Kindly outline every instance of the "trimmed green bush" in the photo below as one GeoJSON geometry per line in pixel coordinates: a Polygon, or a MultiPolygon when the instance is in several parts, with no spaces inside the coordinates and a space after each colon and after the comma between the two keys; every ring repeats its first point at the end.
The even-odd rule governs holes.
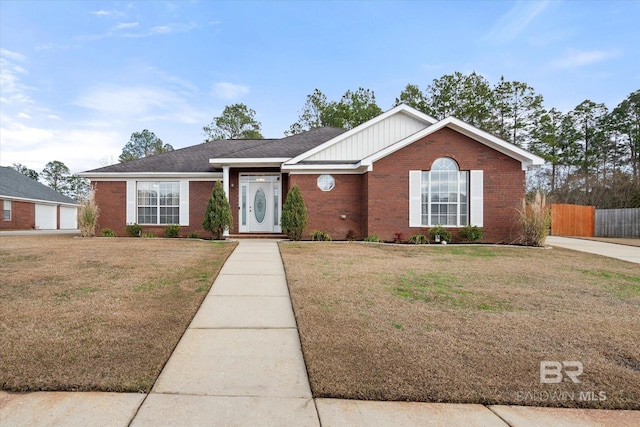
{"type": "Polygon", "coordinates": [[[188,236],[188,238],[195,239],[199,239],[199,237],[197,233],[195,232],[191,232],[188,236]]]}
{"type": "Polygon", "coordinates": [[[142,228],[139,224],[133,223],[135,224],[130,224],[126,225],[126,233],[128,237],[141,237],[142,232],[142,228]]]}
{"type": "Polygon", "coordinates": [[[366,242],[380,242],[380,238],[378,236],[374,235],[369,235],[363,240],[366,242]]]}
{"type": "Polygon", "coordinates": [[[332,239],[330,235],[324,231],[317,230],[313,230],[311,233],[311,240],[314,241],[331,241],[332,239]]]}
{"type": "Polygon", "coordinates": [[[430,239],[437,243],[442,243],[443,241],[447,243],[451,243],[451,233],[446,229],[440,225],[438,225],[429,230],[430,239]]]}
{"type": "Polygon", "coordinates": [[[141,235],[142,238],[156,238],[155,233],[151,232],[143,232],[141,235]]]}
{"type": "Polygon", "coordinates": [[[281,216],[281,226],[283,231],[291,240],[298,241],[301,239],[307,224],[307,209],[301,192],[298,186],[294,185],[288,193],[283,208],[281,216]]]}
{"type": "Polygon", "coordinates": [[[177,238],[179,235],[180,229],[180,225],[174,224],[169,224],[165,229],[164,233],[164,237],[169,238],[177,238]]]}
{"type": "Polygon", "coordinates": [[[484,231],[484,229],[480,227],[468,225],[460,230],[459,235],[463,238],[470,242],[478,241],[482,239],[484,231]]]}
{"type": "Polygon", "coordinates": [[[421,234],[417,234],[410,237],[408,242],[412,244],[426,244],[428,243],[428,239],[425,235],[421,234]]]}
{"type": "Polygon", "coordinates": [[[117,237],[117,234],[112,230],[108,228],[104,228],[103,230],[102,228],[101,235],[104,237],[117,237]]]}
{"type": "Polygon", "coordinates": [[[204,229],[211,231],[215,240],[220,240],[222,237],[225,229],[233,227],[233,219],[229,202],[224,191],[221,181],[216,181],[206,208],[203,224],[204,229]]]}

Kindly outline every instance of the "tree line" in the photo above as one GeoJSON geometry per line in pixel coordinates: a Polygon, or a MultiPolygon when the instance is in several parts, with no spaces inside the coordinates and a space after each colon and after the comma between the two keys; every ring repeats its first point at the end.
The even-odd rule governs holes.
{"type": "Polygon", "coordinates": [[[42,179],[47,186],[79,202],[85,200],[88,196],[90,192],[90,184],[88,180],[75,174],[71,174],[70,169],[61,161],[55,160],[47,163],[44,168],[40,173],[20,163],[14,163],[12,166],[13,169],[36,181],[42,179]]]}
{"type": "MultiPolygon", "coordinates": [[[[467,74],[457,72],[435,79],[423,89],[410,83],[400,93],[393,105],[407,104],[438,120],[453,116],[545,158],[546,165],[528,174],[528,189],[541,190],[552,202],[592,205],[602,208],[640,207],[640,90],[634,91],[611,111],[602,103],[585,100],[570,111],[563,112],[555,108],[545,109],[543,96],[525,82],[509,81],[502,77],[494,84],[475,72],[467,74]]],[[[381,114],[383,110],[376,103],[375,92],[361,87],[354,91],[347,90],[339,100],[330,101],[323,92],[317,89],[307,96],[296,122],[284,131],[284,135],[292,135],[325,126],[351,129],[381,114]]],[[[256,118],[256,111],[240,103],[226,106],[220,116],[214,117],[209,125],[203,126],[204,143],[219,140],[242,139],[262,139],[261,124],[256,118]]],[[[118,161],[124,162],[174,150],[151,131],[134,132],[123,149],[118,161]]],[[[44,180],[53,188],[73,197],[85,190],[79,177],[70,175],[66,166],[51,161],[43,173],[44,180]],[[61,179],[51,178],[61,174],[61,179]]],[[[26,169],[25,174],[36,172],[26,169]]]]}

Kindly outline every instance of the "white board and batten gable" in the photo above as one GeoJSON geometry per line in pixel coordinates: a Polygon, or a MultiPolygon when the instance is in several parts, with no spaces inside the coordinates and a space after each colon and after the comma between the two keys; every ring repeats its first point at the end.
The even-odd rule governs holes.
{"type": "Polygon", "coordinates": [[[406,105],[402,104],[373,119],[354,128],[284,163],[283,170],[294,173],[297,169],[306,170],[316,168],[318,164],[322,164],[329,168],[333,165],[338,169],[343,169],[347,163],[346,169],[357,169],[360,161],[426,128],[436,122],[435,119],[406,105]]]}

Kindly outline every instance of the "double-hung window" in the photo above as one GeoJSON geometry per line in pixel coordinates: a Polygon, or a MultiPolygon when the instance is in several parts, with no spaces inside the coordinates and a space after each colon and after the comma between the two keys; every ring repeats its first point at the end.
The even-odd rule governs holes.
{"type": "Polygon", "coordinates": [[[12,201],[10,200],[4,200],[3,203],[3,220],[6,221],[11,221],[12,217],[12,201]]]}
{"type": "Polygon", "coordinates": [[[180,182],[163,182],[139,181],[137,184],[137,224],[161,225],[176,224],[180,223],[180,182]]]}
{"type": "Polygon", "coordinates": [[[422,206],[422,225],[427,226],[441,225],[446,226],[464,226],[468,224],[468,171],[459,171],[457,163],[449,158],[438,158],[432,165],[431,170],[422,172],[421,194],[422,206]]]}

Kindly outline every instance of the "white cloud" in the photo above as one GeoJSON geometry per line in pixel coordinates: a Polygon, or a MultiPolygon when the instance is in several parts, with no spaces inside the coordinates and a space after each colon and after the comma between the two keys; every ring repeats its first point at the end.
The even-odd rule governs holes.
{"type": "Polygon", "coordinates": [[[250,92],[250,88],[247,86],[232,83],[228,82],[217,82],[212,85],[211,92],[214,96],[227,100],[234,100],[242,97],[250,92]]]}
{"type": "Polygon", "coordinates": [[[576,50],[569,50],[564,56],[553,61],[552,65],[558,68],[574,68],[592,64],[620,56],[621,52],[617,50],[608,51],[604,50],[580,51],[576,50]]]}
{"type": "Polygon", "coordinates": [[[101,10],[94,11],[90,11],[89,13],[96,16],[100,17],[104,16],[108,16],[121,17],[126,15],[122,12],[115,10],[109,11],[101,9],[101,10]]]}
{"type": "Polygon", "coordinates": [[[16,62],[27,62],[27,57],[19,53],[10,51],[5,49],[0,49],[0,87],[2,87],[2,93],[1,102],[7,104],[25,104],[33,102],[27,92],[31,88],[21,82],[21,77],[28,74],[27,70],[16,62]]]}
{"type": "Polygon", "coordinates": [[[128,29],[137,27],[140,24],[137,22],[129,22],[127,23],[120,23],[111,28],[113,29],[111,30],[117,30],[128,29]]]}
{"type": "Polygon", "coordinates": [[[23,112],[19,112],[21,113],[18,113],[18,117],[21,118],[26,119],[30,119],[32,118],[31,115],[28,114],[23,112]]]}
{"type": "Polygon", "coordinates": [[[547,8],[549,4],[549,0],[542,1],[517,1],[510,10],[506,13],[498,20],[487,34],[482,38],[486,41],[500,43],[511,42],[522,32],[526,29],[533,20],[547,8]]]}

